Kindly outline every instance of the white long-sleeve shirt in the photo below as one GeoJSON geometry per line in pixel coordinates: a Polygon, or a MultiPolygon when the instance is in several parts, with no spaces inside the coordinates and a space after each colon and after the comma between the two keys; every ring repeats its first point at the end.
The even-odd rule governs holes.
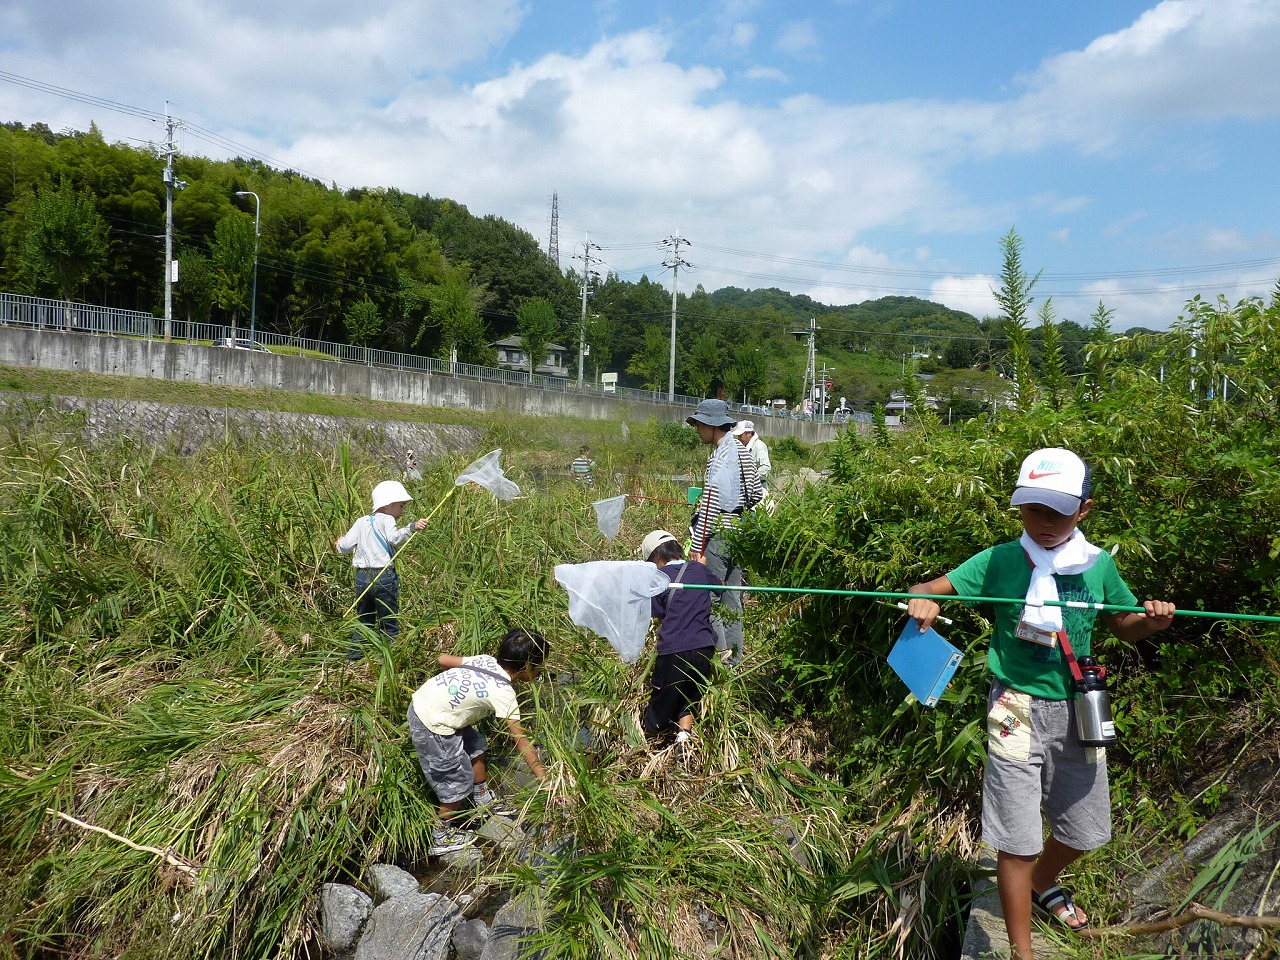
{"type": "Polygon", "coordinates": [[[753,435],[751,441],[746,445],[746,449],[751,453],[756,465],[757,475],[762,485],[767,486],[769,476],[772,468],[771,459],[767,445],[758,435],[753,435]]]}
{"type": "Polygon", "coordinates": [[[354,551],[352,566],[356,568],[382,568],[392,565],[394,558],[393,553],[408,540],[414,529],[412,524],[402,528],[397,527],[394,518],[384,513],[376,513],[358,518],[346,534],[334,543],[340,555],[354,551]],[[374,534],[374,526],[391,551],[387,550],[374,534]]]}

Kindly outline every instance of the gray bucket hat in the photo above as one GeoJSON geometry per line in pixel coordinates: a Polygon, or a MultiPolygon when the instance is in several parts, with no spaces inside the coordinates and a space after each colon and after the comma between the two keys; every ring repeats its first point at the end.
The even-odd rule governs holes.
{"type": "Polygon", "coordinates": [[[686,418],[686,423],[692,425],[699,423],[717,428],[725,428],[734,426],[737,421],[729,414],[726,402],[718,399],[707,399],[700,402],[695,413],[686,418]]]}

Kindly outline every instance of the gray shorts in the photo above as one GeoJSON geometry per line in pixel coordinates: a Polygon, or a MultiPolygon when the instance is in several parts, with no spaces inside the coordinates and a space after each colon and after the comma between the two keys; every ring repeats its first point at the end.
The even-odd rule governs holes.
{"type": "Polygon", "coordinates": [[[421,768],[440,802],[445,804],[457,802],[469,796],[474,783],[472,760],[484,753],[488,745],[483,734],[474,728],[465,727],[450,735],[437,734],[426,728],[410,703],[408,718],[411,741],[421,768]]]}
{"type": "Polygon", "coordinates": [[[1036,856],[1043,850],[1045,818],[1054,838],[1075,850],[1093,850],[1108,842],[1112,833],[1105,748],[1080,746],[1076,732],[1074,700],[1051,701],[1020,693],[994,680],[989,694],[987,722],[988,756],[984,777],[982,813],[982,839],[999,851],[1018,856],[1036,856]]]}

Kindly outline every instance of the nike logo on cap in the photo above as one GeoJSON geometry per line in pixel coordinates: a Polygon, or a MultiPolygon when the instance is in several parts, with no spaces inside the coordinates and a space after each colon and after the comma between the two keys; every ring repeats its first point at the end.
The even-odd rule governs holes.
{"type": "Polygon", "coordinates": [[[1049,476],[1059,475],[1062,471],[1054,470],[1043,471],[1041,470],[1031,470],[1027,475],[1029,480],[1034,480],[1043,478],[1049,476]]]}

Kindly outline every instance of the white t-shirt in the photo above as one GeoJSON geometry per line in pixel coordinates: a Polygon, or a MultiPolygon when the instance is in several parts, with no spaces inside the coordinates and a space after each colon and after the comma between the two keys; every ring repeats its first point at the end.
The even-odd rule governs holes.
{"type": "Polygon", "coordinates": [[[426,682],[412,696],[412,705],[422,723],[432,732],[447,736],[488,716],[517,721],[521,719],[518,698],[506,672],[493,656],[481,655],[464,658],[464,665],[447,669],[426,682]],[[468,669],[469,664],[489,673],[468,669]]]}

